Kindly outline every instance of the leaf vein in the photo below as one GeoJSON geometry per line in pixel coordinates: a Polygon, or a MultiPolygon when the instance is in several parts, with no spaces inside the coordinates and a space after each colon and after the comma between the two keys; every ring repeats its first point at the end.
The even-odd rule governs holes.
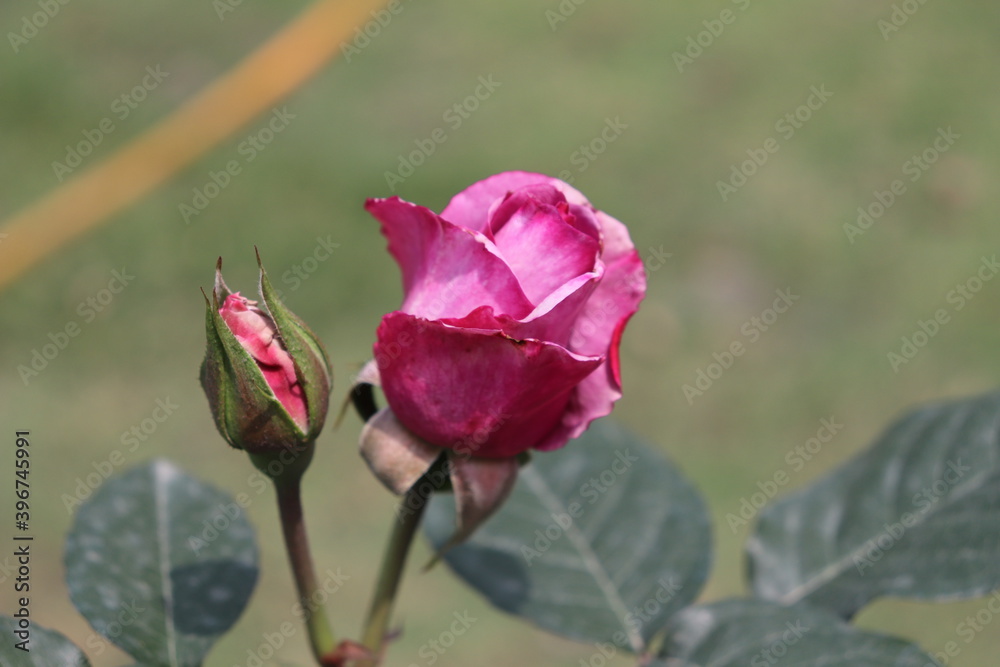
{"type": "MultiPolygon", "coordinates": [[[[623,623],[628,611],[627,606],[609,574],[577,525],[574,523],[564,532],[576,548],[588,571],[593,578],[597,586],[620,622],[623,630],[628,638],[631,649],[638,654],[645,649],[644,641],[635,629],[623,623]]],[[[566,513],[566,509],[558,498],[550,489],[545,479],[532,468],[527,468],[522,471],[522,475],[540,501],[549,511],[566,513]]]]}

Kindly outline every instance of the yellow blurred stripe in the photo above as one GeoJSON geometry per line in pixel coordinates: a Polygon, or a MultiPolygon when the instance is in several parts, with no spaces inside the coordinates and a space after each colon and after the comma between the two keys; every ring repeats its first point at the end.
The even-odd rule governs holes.
{"type": "Polygon", "coordinates": [[[163,183],[256,117],[296,90],[336,54],[342,42],[353,36],[354,27],[362,25],[383,2],[379,0],[319,0],[262,46],[171,115],[104,160],[7,219],[0,228],[0,274],[0,290],[52,252],[83,233],[98,226],[163,183]]]}

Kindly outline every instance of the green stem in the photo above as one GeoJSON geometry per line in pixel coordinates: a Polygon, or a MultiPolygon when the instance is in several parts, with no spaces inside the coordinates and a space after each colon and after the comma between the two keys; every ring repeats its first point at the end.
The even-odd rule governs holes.
{"type": "Polygon", "coordinates": [[[313,597],[318,588],[306,531],[301,500],[301,476],[292,475],[290,479],[274,479],[284,540],[309,636],[312,651],[319,665],[324,665],[324,656],[335,650],[335,638],[328,620],[324,606],[314,601],[313,597]]]}
{"type": "Polygon", "coordinates": [[[429,497],[427,485],[417,484],[407,492],[400,503],[398,515],[387,544],[374,594],[364,628],[363,643],[377,658],[358,662],[358,667],[374,667],[379,660],[387,632],[395,599],[413,539],[420,522],[429,497]]]}

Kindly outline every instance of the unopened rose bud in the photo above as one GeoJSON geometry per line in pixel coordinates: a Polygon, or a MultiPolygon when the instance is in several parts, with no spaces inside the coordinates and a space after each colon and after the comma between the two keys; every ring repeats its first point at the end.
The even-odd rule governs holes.
{"type": "Polygon", "coordinates": [[[201,382],[209,401],[214,420],[221,434],[232,446],[246,451],[255,457],[273,455],[288,450],[300,451],[314,442],[325,421],[332,382],[332,374],[326,353],[316,336],[277,299],[262,266],[260,270],[260,292],[264,306],[229,290],[222,279],[220,258],[211,300],[207,299],[206,328],[208,345],[201,371],[201,382]]]}

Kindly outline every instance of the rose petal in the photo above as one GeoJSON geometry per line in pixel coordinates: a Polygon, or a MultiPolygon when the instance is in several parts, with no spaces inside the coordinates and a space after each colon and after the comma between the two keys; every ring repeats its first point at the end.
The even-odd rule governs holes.
{"type": "Polygon", "coordinates": [[[587,302],[580,317],[576,320],[570,342],[570,349],[580,354],[591,356],[607,354],[607,346],[620,322],[636,311],[645,294],[646,284],[645,272],[639,253],[633,249],[618,257],[610,264],[605,260],[605,275],[587,302]]]}
{"type": "Polygon", "coordinates": [[[480,305],[490,305],[500,312],[519,318],[529,314],[533,307],[521,288],[516,277],[484,236],[472,233],[440,218],[428,209],[395,198],[367,200],[366,208],[382,225],[382,230],[389,242],[389,249],[402,269],[405,298],[401,311],[429,319],[464,316],[480,305]]]}
{"type": "MultiPolygon", "coordinates": [[[[606,360],[599,369],[582,381],[571,396],[559,425],[535,448],[546,450],[561,448],[568,440],[579,436],[593,420],[610,414],[616,401],[621,398],[621,383],[619,359],[619,348],[621,336],[627,321],[637,309],[645,293],[646,285],[645,272],[641,259],[628,238],[627,231],[609,225],[613,262],[607,266],[604,278],[587,302],[582,315],[575,323],[570,342],[570,349],[577,353],[593,356],[606,354],[606,360]],[[621,246],[623,237],[629,249],[625,249],[621,246]]],[[[607,219],[622,225],[608,216],[602,215],[602,223],[607,219]]],[[[606,245],[605,261],[609,258],[606,245]]]]}
{"type": "Polygon", "coordinates": [[[277,335],[273,322],[256,306],[256,302],[242,297],[238,292],[227,296],[219,312],[225,322],[241,344],[257,361],[274,365],[280,365],[281,348],[273,348],[272,343],[277,335]]]}
{"type": "Polygon", "coordinates": [[[560,422],[535,448],[544,451],[559,449],[570,440],[580,436],[594,420],[606,416],[612,412],[615,403],[622,397],[619,352],[620,340],[631,314],[620,322],[613,333],[607,359],[597,370],[582,381],[575,389],[571,396],[560,422]]]}
{"type": "Polygon", "coordinates": [[[584,195],[562,180],[538,173],[519,171],[509,171],[494,175],[473,184],[453,197],[441,214],[446,220],[477,231],[484,231],[488,225],[491,206],[508,194],[527,186],[546,184],[560,190],[570,204],[587,205],[588,201],[584,195]]]}
{"type": "Polygon", "coordinates": [[[483,232],[488,228],[491,207],[503,200],[508,193],[530,185],[550,183],[557,180],[541,174],[527,172],[514,171],[497,174],[475,183],[453,197],[441,214],[444,219],[472,230],[483,232]]]}
{"type": "Polygon", "coordinates": [[[494,232],[498,231],[525,203],[532,201],[538,204],[554,207],[562,206],[568,212],[569,206],[563,193],[557,188],[547,183],[534,183],[506,192],[503,196],[492,203],[488,213],[489,223],[483,233],[492,239],[494,232]]]}
{"type": "Polygon", "coordinates": [[[616,401],[622,397],[620,385],[611,375],[610,364],[605,362],[591,375],[586,378],[574,389],[558,424],[533,447],[538,450],[547,451],[558,449],[566,445],[568,441],[581,435],[592,421],[610,414],[616,401]]]}
{"type": "Polygon", "coordinates": [[[599,262],[595,272],[584,274],[566,283],[539,304],[533,312],[521,322],[513,337],[526,339],[531,338],[555,343],[568,349],[574,325],[600,283],[605,268],[599,262]]]}
{"type": "Polygon", "coordinates": [[[227,295],[219,312],[223,320],[243,347],[253,357],[276,398],[302,430],[308,430],[308,417],[304,393],[297,377],[293,360],[282,344],[271,318],[256,307],[256,302],[247,299],[237,293],[227,295]]]}
{"type": "Polygon", "coordinates": [[[602,229],[597,214],[598,213],[590,204],[569,204],[568,209],[569,219],[575,228],[597,240],[603,246],[602,229]]]}
{"type": "Polygon", "coordinates": [[[531,339],[542,340],[568,348],[571,332],[576,320],[599,283],[600,278],[603,274],[603,266],[599,266],[600,272],[584,274],[567,283],[547,298],[524,320],[518,320],[502,314],[496,314],[490,306],[478,308],[464,318],[445,318],[440,321],[453,327],[486,331],[502,331],[511,337],[520,340],[531,339]]]}
{"type": "MultiPolygon", "coordinates": [[[[609,264],[613,264],[623,257],[636,252],[635,248],[625,225],[613,217],[601,211],[595,211],[595,217],[601,228],[603,241],[602,260],[609,264]]],[[[643,290],[646,284],[643,283],[643,290]]]]}
{"type": "Polygon", "coordinates": [[[603,357],[583,357],[552,343],[534,340],[516,340],[499,332],[488,332],[454,328],[440,322],[429,321],[398,311],[385,315],[379,327],[374,351],[377,359],[391,341],[405,340],[409,343],[404,354],[398,355],[380,369],[385,395],[397,418],[415,434],[432,444],[481,457],[507,457],[530,448],[557,425],[575,386],[603,362],[603,357]]]}
{"type": "Polygon", "coordinates": [[[598,240],[574,227],[566,218],[569,209],[541,202],[533,197],[530,188],[513,193],[498,209],[491,222],[491,231],[497,247],[509,267],[517,277],[524,292],[533,304],[538,304],[558,288],[578,276],[593,271],[600,249],[598,240]]]}

